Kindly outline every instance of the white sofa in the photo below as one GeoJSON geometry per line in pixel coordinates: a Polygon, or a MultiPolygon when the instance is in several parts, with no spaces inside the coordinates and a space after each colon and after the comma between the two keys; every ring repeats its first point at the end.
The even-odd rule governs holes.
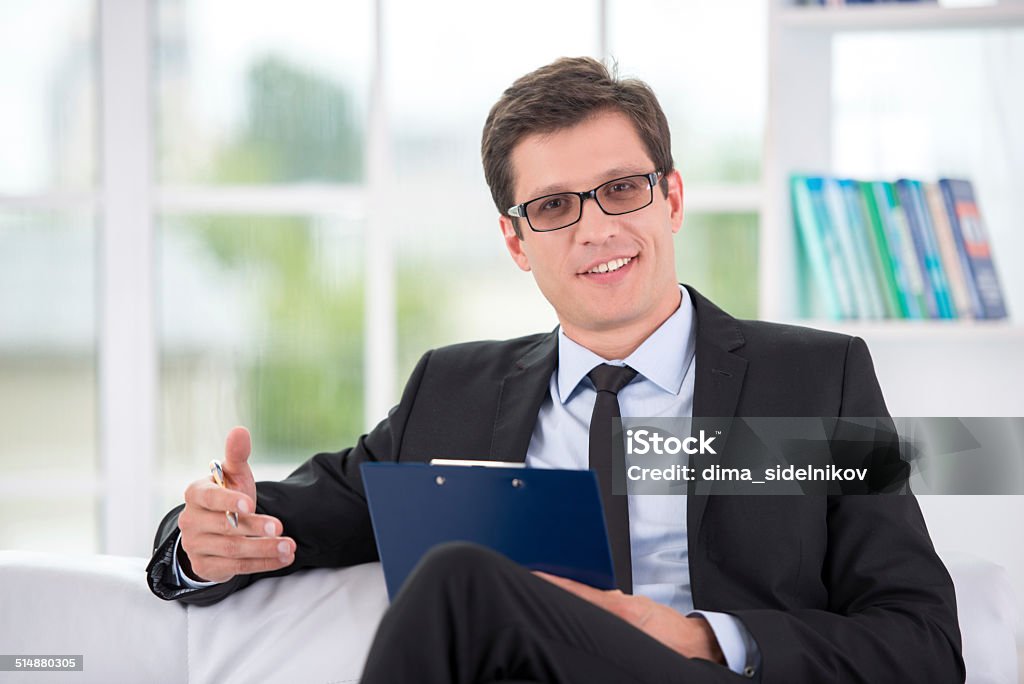
{"type": "MultiPolygon", "coordinates": [[[[160,601],[149,592],[145,580],[145,559],[107,556],[76,557],[20,551],[0,551],[0,654],[51,655],[83,655],[83,672],[0,672],[0,682],[46,682],[188,682],[192,684],[249,682],[338,684],[357,682],[375,629],[388,602],[379,563],[338,570],[309,570],[284,578],[263,580],[211,607],[198,608],[160,601]]],[[[1016,602],[1006,574],[1000,567],[970,556],[943,554],[956,585],[969,682],[973,684],[1017,683],[1016,602]]]]}

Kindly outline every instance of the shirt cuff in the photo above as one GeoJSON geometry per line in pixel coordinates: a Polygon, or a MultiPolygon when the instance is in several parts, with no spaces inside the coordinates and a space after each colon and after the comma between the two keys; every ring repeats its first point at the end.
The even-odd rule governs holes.
{"type": "Polygon", "coordinates": [[[687,617],[699,616],[705,619],[711,628],[717,640],[728,667],[733,672],[752,679],[760,666],[761,659],[760,652],[755,641],[741,621],[735,616],[725,613],[710,611],[695,610],[687,614],[687,617]]]}
{"type": "Polygon", "coordinates": [[[185,586],[196,589],[208,587],[217,585],[220,582],[195,580],[189,577],[180,566],[178,559],[178,553],[181,541],[180,534],[176,541],[172,557],[172,569],[179,586],[185,586]]]}

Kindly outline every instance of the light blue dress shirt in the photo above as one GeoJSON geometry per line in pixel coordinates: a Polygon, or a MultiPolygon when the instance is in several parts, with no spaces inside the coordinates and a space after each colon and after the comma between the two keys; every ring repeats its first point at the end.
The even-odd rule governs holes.
{"type": "MultiPolygon", "coordinates": [[[[639,372],[636,378],[618,393],[621,415],[633,417],[692,417],[695,374],[695,341],[694,310],[687,291],[681,287],[680,307],[625,360],[606,360],[558,332],[558,365],[550,380],[548,396],[543,401],[528,449],[526,463],[528,467],[571,469],[589,468],[589,425],[597,394],[586,375],[599,364],[627,365],[639,372]]],[[[755,641],[736,616],[709,611],[694,611],[690,586],[685,494],[673,495],[630,495],[628,505],[634,594],[646,596],[685,615],[705,618],[714,632],[730,669],[741,675],[748,666],[758,668],[760,657],[755,641]]]]}

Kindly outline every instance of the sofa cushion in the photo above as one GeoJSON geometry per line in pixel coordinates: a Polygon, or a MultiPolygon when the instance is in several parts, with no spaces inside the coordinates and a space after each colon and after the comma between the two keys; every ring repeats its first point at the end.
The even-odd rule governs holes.
{"type": "Polygon", "coordinates": [[[388,604],[383,576],[379,562],[339,570],[318,569],[301,571],[286,577],[264,579],[212,606],[188,608],[188,664],[190,684],[272,682],[318,682],[336,684],[357,682],[378,623],[388,604]]]}

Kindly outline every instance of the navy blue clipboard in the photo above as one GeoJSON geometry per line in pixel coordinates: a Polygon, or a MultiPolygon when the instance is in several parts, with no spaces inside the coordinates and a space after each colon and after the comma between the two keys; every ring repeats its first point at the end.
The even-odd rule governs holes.
{"type": "Polygon", "coordinates": [[[389,597],[393,599],[416,564],[435,545],[449,541],[469,541],[495,550],[527,568],[573,579],[600,589],[614,589],[615,585],[611,556],[596,479],[592,471],[446,466],[433,466],[425,464],[363,463],[361,470],[389,597]]]}

